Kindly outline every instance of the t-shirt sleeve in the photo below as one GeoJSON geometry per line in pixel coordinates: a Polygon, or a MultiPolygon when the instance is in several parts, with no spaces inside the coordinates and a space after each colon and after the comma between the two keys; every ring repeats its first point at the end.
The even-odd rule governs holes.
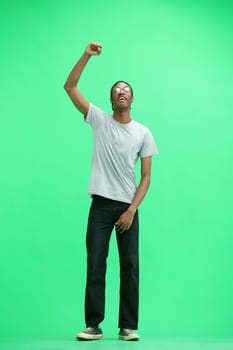
{"type": "Polygon", "coordinates": [[[139,156],[142,158],[158,154],[158,149],[153,137],[149,129],[147,128],[146,128],[143,140],[142,146],[139,153],[139,156]]]}
{"type": "Polygon", "coordinates": [[[89,109],[86,118],[83,120],[87,123],[90,124],[93,129],[97,129],[98,127],[104,123],[107,117],[107,114],[103,111],[97,107],[92,104],[89,104],[89,109]]]}

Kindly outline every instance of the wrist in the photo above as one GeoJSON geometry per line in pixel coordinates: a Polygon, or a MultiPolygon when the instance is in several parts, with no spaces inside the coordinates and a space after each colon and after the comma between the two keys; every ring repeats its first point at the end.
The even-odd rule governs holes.
{"type": "Polygon", "coordinates": [[[131,205],[130,205],[128,209],[129,213],[133,216],[135,215],[137,208],[131,205]]]}
{"type": "Polygon", "coordinates": [[[85,50],[83,56],[87,59],[89,59],[91,56],[91,54],[86,51],[85,50]]]}

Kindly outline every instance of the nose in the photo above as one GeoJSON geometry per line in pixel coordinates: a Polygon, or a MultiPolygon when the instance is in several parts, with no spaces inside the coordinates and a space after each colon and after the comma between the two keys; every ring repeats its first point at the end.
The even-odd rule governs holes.
{"type": "Polygon", "coordinates": [[[121,88],[120,86],[120,92],[118,93],[122,94],[125,94],[124,88],[121,88]]]}

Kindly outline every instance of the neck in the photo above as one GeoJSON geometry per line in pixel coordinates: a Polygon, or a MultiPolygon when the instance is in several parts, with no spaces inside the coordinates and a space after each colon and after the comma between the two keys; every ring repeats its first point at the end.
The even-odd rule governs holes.
{"type": "Polygon", "coordinates": [[[130,113],[127,109],[127,111],[124,111],[114,110],[113,117],[117,122],[122,123],[129,123],[131,120],[130,113]]]}

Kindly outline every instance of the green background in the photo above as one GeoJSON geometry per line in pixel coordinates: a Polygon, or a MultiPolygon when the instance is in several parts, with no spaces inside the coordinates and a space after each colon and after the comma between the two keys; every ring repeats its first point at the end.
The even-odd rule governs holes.
{"type": "MultiPolygon", "coordinates": [[[[132,117],[151,128],[161,154],[153,159],[153,169],[150,190],[140,209],[141,228],[140,245],[141,268],[140,287],[140,334],[157,337],[232,337],[233,329],[232,185],[233,107],[233,50],[232,46],[233,20],[231,1],[156,1],[152,0],[100,1],[57,0],[13,1],[0,4],[0,89],[0,139],[1,145],[0,232],[0,334],[5,336],[72,335],[84,327],[83,304],[86,266],[85,245],[85,231],[90,200],[87,194],[92,152],[92,133],[66,95],[63,85],[71,69],[90,41],[95,40],[103,45],[102,55],[91,59],[81,79],[80,86],[86,98],[110,113],[109,89],[116,80],[123,79],[130,82],[134,88],[135,101],[132,107],[132,117]]],[[[115,334],[117,330],[119,270],[115,236],[113,234],[108,264],[106,318],[102,325],[105,333],[115,334]]]]}

